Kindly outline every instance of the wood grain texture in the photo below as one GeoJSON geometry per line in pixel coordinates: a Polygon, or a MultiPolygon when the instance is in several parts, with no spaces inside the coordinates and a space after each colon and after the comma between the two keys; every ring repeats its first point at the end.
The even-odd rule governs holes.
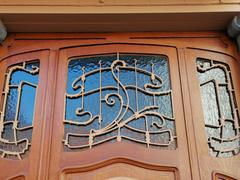
{"type": "Polygon", "coordinates": [[[170,180],[175,179],[179,176],[178,170],[174,168],[148,164],[133,160],[131,160],[123,158],[115,158],[117,159],[112,159],[96,164],[75,169],[67,169],[63,171],[62,178],[64,179],[71,180],[84,179],[88,180],[92,179],[97,180],[114,179],[114,177],[125,177],[135,179],[139,179],[150,180],[162,178],[160,179],[170,180]],[[90,172],[92,173],[88,173],[88,171],[90,172]]]}
{"type": "Polygon", "coordinates": [[[0,0],[0,5],[12,6],[29,5],[33,5],[38,6],[42,5],[67,6],[86,6],[86,5],[90,6],[99,5],[97,6],[112,5],[116,6],[123,5],[131,5],[135,6],[140,5],[178,5],[185,4],[183,5],[190,4],[214,4],[233,3],[239,3],[239,0],[174,0],[170,1],[164,0],[133,0],[129,1],[125,0],[78,0],[72,0],[68,1],[64,0],[54,0],[50,1],[46,0],[40,0],[36,1],[32,0],[25,0],[24,2],[20,2],[16,0],[8,1],[0,0]]]}
{"type": "Polygon", "coordinates": [[[103,180],[110,179],[114,180],[114,178],[118,177],[124,179],[125,176],[126,179],[129,178],[129,180],[134,179],[155,180],[153,179],[169,180],[173,180],[175,179],[174,174],[173,172],[155,171],[137,167],[130,165],[129,165],[122,163],[116,163],[118,164],[113,164],[106,167],[100,168],[94,171],[91,171],[91,173],[69,173],[65,175],[64,179],[67,180],[78,180],[82,179],[87,180],[103,180]]]}
{"type": "Polygon", "coordinates": [[[110,32],[163,31],[167,31],[171,32],[176,31],[202,31],[225,30],[227,26],[231,21],[234,16],[239,15],[240,4],[240,0],[152,0],[79,0],[54,0],[50,1],[46,0],[32,0],[22,1],[14,0],[8,1],[4,0],[0,0],[0,18],[3,21],[9,32],[95,32],[110,32]]]}

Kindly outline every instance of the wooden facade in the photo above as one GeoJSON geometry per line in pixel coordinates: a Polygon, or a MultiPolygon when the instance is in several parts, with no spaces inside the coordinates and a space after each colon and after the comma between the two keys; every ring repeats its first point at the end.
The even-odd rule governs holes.
{"type": "MultiPolygon", "coordinates": [[[[64,1],[36,1],[30,0],[19,3],[18,1],[0,1],[0,18],[8,28],[8,37],[0,46],[0,92],[3,92],[0,101],[0,113],[4,115],[4,94],[6,90],[6,80],[8,69],[17,65],[25,67],[25,62],[39,61],[40,67],[37,90],[35,101],[32,137],[27,155],[20,160],[18,155],[16,159],[8,158],[19,154],[3,150],[1,143],[0,148],[1,157],[0,162],[1,170],[0,179],[23,180],[53,180],[57,179],[72,180],[84,179],[89,180],[129,180],[133,179],[164,180],[211,180],[240,180],[240,154],[225,158],[210,156],[209,141],[205,131],[204,112],[202,106],[201,91],[198,79],[196,60],[200,58],[218,62],[227,65],[231,71],[231,77],[235,95],[234,105],[240,108],[240,56],[235,42],[226,35],[225,30],[232,17],[240,13],[240,0],[206,0],[202,1],[192,0],[156,1],[152,0],[130,1],[107,0],[91,1],[64,1]],[[172,102],[176,132],[177,147],[173,149],[148,148],[140,144],[121,141],[110,143],[105,143],[89,149],[66,151],[64,140],[65,100],[68,75],[68,64],[70,59],[78,57],[112,54],[115,53],[162,55],[168,58],[170,79],[172,91],[172,102]]],[[[236,127],[239,133],[239,123],[236,127]]],[[[0,140],[2,144],[2,134],[0,140]]]]}
{"type": "MultiPolygon", "coordinates": [[[[109,34],[44,34],[15,34],[7,39],[5,43],[9,43],[6,48],[2,48],[1,72],[5,71],[6,67],[19,62],[39,59],[41,64],[39,87],[36,103],[33,137],[30,153],[28,157],[20,161],[8,160],[1,159],[1,167],[10,169],[1,175],[1,180],[14,176],[30,179],[57,179],[61,177],[65,179],[77,179],[81,177],[92,180],[96,173],[95,179],[105,179],[93,170],[101,168],[107,168],[111,164],[127,164],[147,169],[151,171],[159,171],[162,176],[171,179],[211,179],[214,172],[220,178],[219,174],[226,174],[236,179],[240,177],[239,170],[239,155],[229,158],[219,158],[209,156],[207,143],[204,131],[204,125],[199,89],[196,77],[195,61],[197,57],[208,58],[226,62],[231,68],[238,104],[240,104],[239,100],[239,55],[234,44],[222,33],[186,33],[182,34],[172,33],[113,33],[109,34]],[[63,118],[65,84],[67,75],[67,60],[71,57],[84,55],[112,53],[112,52],[147,53],[153,54],[158,53],[164,54],[169,57],[171,80],[174,95],[173,100],[175,112],[178,146],[177,150],[165,150],[147,149],[139,145],[124,142],[103,145],[92,149],[78,152],[64,152],[62,147],[63,127],[62,116],[63,118]],[[90,173],[90,176],[85,173],[90,173]]],[[[4,80],[4,73],[1,73],[1,85],[4,80]]],[[[105,177],[113,177],[116,172],[105,177]]]]}

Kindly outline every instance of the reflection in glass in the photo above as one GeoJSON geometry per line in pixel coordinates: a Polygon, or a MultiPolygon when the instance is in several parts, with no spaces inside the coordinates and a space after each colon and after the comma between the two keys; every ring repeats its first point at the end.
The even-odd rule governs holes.
{"type": "Polygon", "coordinates": [[[0,149],[1,157],[6,158],[17,159],[21,159],[26,156],[27,153],[31,144],[32,133],[34,113],[35,99],[37,86],[38,82],[39,66],[39,61],[34,61],[32,62],[26,62],[9,67],[7,71],[6,76],[4,88],[2,94],[0,117],[0,149]]]}
{"type": "Polygon", "coordinates": [[[140,143],[149,146],[161,147],[167,149],[176,149],[176,139],[175,126],[172,105],[172,95],[169,74],[168,60],[166,56],[154,55],[124,54],[115,54],[109,54],[76,58],[70,60],[68,66],[68,75],[67,88],[65,103],[65,134],[63,142],[67,151],[86,147],[90,148],[94,146],[108,141],[112,142],[117,141],[128,141],[140,143]]]}
{"type": "Polygon", "coordinates": [[[236,104],[235,93],[233,86],[230,69],[227,64],[215,61],[197,58],[197,67],[200,86],[201,91],[203,114],[204,112],[205,128],[206,132],[211,155],[218,157],[229,157],[238,154],[240,151],[240,143],[239,120],[239,114],[238,109],[236,104]]]}

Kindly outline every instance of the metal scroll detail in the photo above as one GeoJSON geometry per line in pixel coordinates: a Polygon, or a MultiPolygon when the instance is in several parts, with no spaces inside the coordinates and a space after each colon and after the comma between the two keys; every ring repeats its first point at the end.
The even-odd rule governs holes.
{"type": "Polygon", "coordinates": [[[143,55],[129,55],[116,53],[118,54],[102,55],[69,60],[67,92],[65,96],[65,117],[64,121],[65,127],[65,131],[64,140],[65,150],[71,150],[83,148],[91,148],[96,145],[109,141],[129,141],[144,144],[148,147],[155,146],[170,149],[176,149],[176,136],[172,105],[172,92],[170,88],[170,84],[168,68],[168,61],[165,56],[143,55]]]}
{"type": "Polygon", "coordinates": [[[37,88],[39,68],[39,63],[35,61],[33,62],[27,62],[9,67],[5,76],[5,83],[4,88],[2,94],[2,98],[0,116],[0,152],[2,158],[19,159],[24,158],[29,150],[31,143],[32,130],[33,126],[32,124],[34,111],[35,97],[35,93],[37,88]]]}
{"type": "Polygon", "coordinates": [[[203,59],[197,59],[197,67],[201,90],[203,113],[204,111],[205,127],[206,133],[208,137],[208,141],[210,152],[212,156],[221,157],[229,157],[240,153],[240,125],[239,111],[237,107],[235,93],[232,81],[231,73],[230,69],[228,65],[224,63],[216,61],[203,59]]]}

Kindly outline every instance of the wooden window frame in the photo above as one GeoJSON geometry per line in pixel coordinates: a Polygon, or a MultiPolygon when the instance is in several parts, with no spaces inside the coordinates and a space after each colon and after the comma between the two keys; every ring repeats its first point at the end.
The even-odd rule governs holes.
{"type": "MultiPolygon", "coordinates": [[[[39,164],[34,162],[40,161],[40,155],[41,145],[42,144],[38,143],[43,141],[42,137],[44,132],[42,130],[44,126],[45,122],[43,121],[43,117],[44,107],[41,105],[45,103],[44,95],[45,97],[46,89],[47,78],[46,76],[48,72],[48,61],[49,51],[45,51],[29,52],[30,53],[19,54],[5,58],[0,61],[0,72],[6,72],[7,68],[11,66],[19,63],[32,61],[39,60],[40,68],[38,82],[38,86],[36,95],[35,100],[35,105],[32,136],[32,140],[31,145],[29,148],[30,151],[26,158],[19,160],[13,160],[5,158],[1,158],[0,167],[8,168],[9,174],[19,174],[16,176],[22,177],[26,176],[29,172],[29,177],[33,177],[38,173],[39,164]]],[[[1,91],[4,84],[5,78],[5,73],[1,73],[0,77],[1,91]]],[[[10,177],[10,179],[12,178],[14,177],[10,177]]]]}
{"type": "MultiPolygon", "coordinates": [[[[15,34],[11,36],[5,41],[3,46],[0,50],[0,54],[2,61],[0,63],[1,72],[5,72],[7,65],[14,64],[21,61],[34,60],[29,57],[33,54],[39,58],[40,57],[45,60],[44,70],[40,63],[40,72],[45,75],[40,76],[39,82],[43,81],[45,85],[38,98],[41,105],[36,106],[36,111],[41,112],[37,126],[36,135],[33,134],[34,142],[31,148],[33,153],[25,160],[19,162],[4,160],[0,159],[0,167],[13,169],[5,174],[0,175],[1,178],[11,178],[23,176],[30,179],[50,179],[58,178],[68,172],[75,172],[82,169],[90,170],[99,167],[99,163],[102,162],[102,166],[106,160],[120,158],[125,153],[119,154],[119,150],[125,148],[121,143],[110,144],[105,146],[111,148],[111,153],[105,155],[103,146],[88,151],[71,153],[65,156],[60,155],[62,151],[63,124],[62,122],[63,116],[62,112],[65,87],[67,67],[67,61],[69,57],[82,55],[115,52],[117,46],[124,46],[129,48],[121,49],[130,52],[129,46],[135,47],[140,46],[137,51],[143,51],[147,53],[159,54],[155,51],[159,48],[160,55],[170,50],[173,55],[169,56],[169,60],[174,59],[175,67],[170,66],[170,72],[177,72],[177,77],[170,78],[180,86],[174,86],[173,82],[173,91],[180,92],[174,100],[176,102],[181,102],[176,109],[180,109],[180,116],[183,120],[176,122],[178,140],[185,137],[185,142],[179,142],[178,155],[184,154],[189,164],[187,168],[180,164],[181,157],[170,157],[171,153],[166,152],[161,154],[161,151],[151,150],[155,155],[159,153],[159,159],[154,159],[153,155],[149,157],[137,157],[134,152],[126,153],[127,159],[139,161],[149,164],[158,164],[158,169],[170,167],[169,171],[178,172],[176,176],[177,179],[185,177],[195,179],[211,179],[213,171],[221,170],[225,174],[230,174],[236,177],[240,176],[236,167],[240,164],[238,155],[227,160],[210,157],[208,151],[208,146],[205,141],[204,122],[202,118],[200,99],[196,100],[194,98],[199,92],[196,76],[197,72],[196,67],[196,57],[210,58],[216,60],[223,58],[234,64],[230,66],[232,73],[235,91],[240,92],[238,73],[240,66],[240,57],[233,42],[228,39],[224,34],[217,32],[193,33],[154,33],[126,33],[90,34],[86,33],[80,34],[15,34]],[[94,156],[92,160],[88,160],[84,155],[93,155],[89,152],[102,152],[104,156],[100,157],[94,156]],[[224,166],[224,162],[227,162],[228,167],[224,166]],[[148,46],[152,48],[143,50],[148,46]],[[197,128],[199,124],[203,129],[197,128]],[[12,168],[19,164],[18,168],[12,168]],[[199,140],[202,144],[197,144],[199,140]],[[78,163],[81,159],[82,164],[78,163]],[[106,48],[108,46],[113,49],[106,48]]],[[[240,96],[236,93],[238,106],[240,108],[240,96]]],[[[139,151],[146,155],[145,149],[139,146],[139,151]]],[[[3,81],[3,77],[0,73],[0,85],[3,81]]],[[[134,148],[138,146],[132,145],[128,146],[134,148]]],[[[111,162],[118,162],[114,160],[111,162]]]]}

